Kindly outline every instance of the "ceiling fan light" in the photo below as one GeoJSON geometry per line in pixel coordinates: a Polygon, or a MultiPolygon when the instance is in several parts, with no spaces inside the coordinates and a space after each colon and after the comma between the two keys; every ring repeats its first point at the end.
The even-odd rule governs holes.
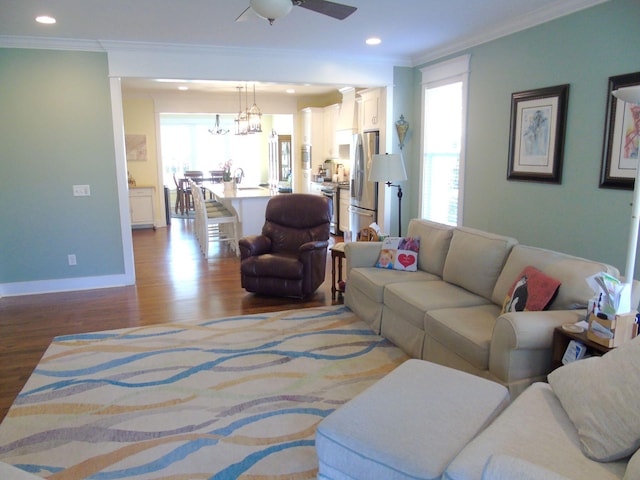
{"type": "Polygon", "coordinates": [[[250,0],[250,5],[256,14],[268,20],[273,20],[284,17],[291,11],[293,4],[291,0],[250,0]]]}

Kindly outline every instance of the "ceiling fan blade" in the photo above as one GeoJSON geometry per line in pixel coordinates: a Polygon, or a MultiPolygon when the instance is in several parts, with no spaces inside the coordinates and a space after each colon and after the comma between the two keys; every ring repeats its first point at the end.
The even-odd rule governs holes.
{"type": "Polygon", "coordinates": [[[347,5],[337,3],[326,0],[293,0],[294,4],[299,6],[334,18],[339,20],[343,20],[349,16],[357,10],[358,8],[347,5]]]}

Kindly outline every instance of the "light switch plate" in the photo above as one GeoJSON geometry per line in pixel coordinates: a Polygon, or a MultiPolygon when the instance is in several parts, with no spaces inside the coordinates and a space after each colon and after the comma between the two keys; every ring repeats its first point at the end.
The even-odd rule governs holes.
{"type": "Polygon", "coordinates": [[[73,185],[73,195],[76,196],[89,196],[91,195],[90,190],[90,186],[88,185],[73,185]]]}

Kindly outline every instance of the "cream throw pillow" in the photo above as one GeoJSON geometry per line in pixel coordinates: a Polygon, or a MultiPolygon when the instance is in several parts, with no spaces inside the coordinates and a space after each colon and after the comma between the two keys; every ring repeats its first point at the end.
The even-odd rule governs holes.
{"type": "Polygon", "coordinates": [[[580,360],[559,368],[549,374],[548,379],[552,388],[577,430],[583,453],[593,460],[604,462],[619,460],[633,454],[640,446],[640,336],[601,356],[580,360]]]}

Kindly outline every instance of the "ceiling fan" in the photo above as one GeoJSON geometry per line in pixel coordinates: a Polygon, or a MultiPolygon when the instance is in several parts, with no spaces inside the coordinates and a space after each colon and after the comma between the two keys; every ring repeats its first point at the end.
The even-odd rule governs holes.
{"type": "Polygon", "coordinates": [[[358,9],[358,8],[325,0],[250,0],[249,5],[235,21],[244,21],[252,14],[268,20],[271,26],[276,19],[286,16],[291,10],[293,6],[299,6],[334,18],[342,21],[358,9]]]}

